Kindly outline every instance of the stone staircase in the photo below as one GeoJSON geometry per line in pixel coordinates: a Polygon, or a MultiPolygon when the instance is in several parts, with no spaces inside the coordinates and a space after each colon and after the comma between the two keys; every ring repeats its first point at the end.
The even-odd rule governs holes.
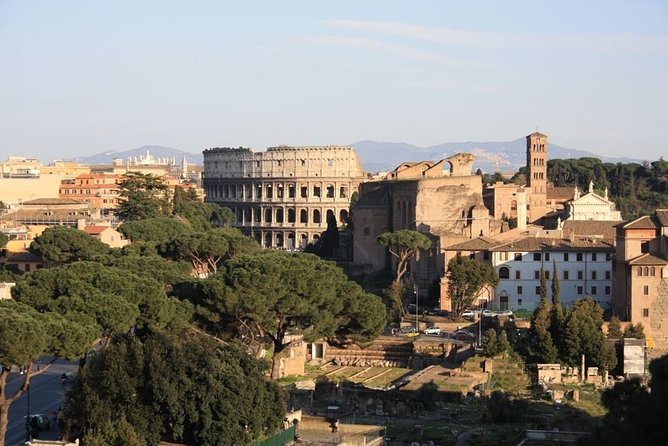
{"type": "Polygon", "coordinates": [[[328,346],[326,352],[326,360],[330,360],[337,365],[350,365],[366,367],[372,366],[381,367],[409,367],[412,358],[414,354],[413,342],[410,338],[390,336],[381,336],[374,341],[370,346],[364,349],[354,345],[347,348],[337,348],[328,346]]]}

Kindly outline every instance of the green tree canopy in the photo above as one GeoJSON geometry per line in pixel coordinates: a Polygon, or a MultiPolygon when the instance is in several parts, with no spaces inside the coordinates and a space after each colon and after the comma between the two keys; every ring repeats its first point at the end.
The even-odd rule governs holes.
{"type": "Polygon", "coordinates": [[[80,379],[68,396],[64,409],[68,424],[83,429],[85,445],[93,438],[140,438],[142,444],[158,444],[159,440],[200,445],[215,445],[250,444],[253,439],[272,434],[279,427],[285,413],[285,395],[276,383],[265,380],[263,364],[247,354],[245,350],[234,344],[223,345],[200,335],[170,335],[153,333],[145,338],[126,336],[116,339],[113,344],[90,360],[80,372],[80,379]],[[108,420],[126,420],[131,428],[116,435],[105,426],[108,420]]]}
{"type": "Polygon", "coordinates": [[[272,377],[278,378],[281,353],[291,344],[287,334],[303,334],[307,340],[325,338],[333,342],[354,342],[363,344],[372,340],[382,332],[385,324],[385,309],[379,297],[364,292],[358,285],[347,278],[341,269],[331,262],[325,261],[312,254],[297,253],[293,254],[272,251],[254,255],[237,256],[225,262],[225,270],[221,277],[211,277],[203,286],[195,286],[197,293],[189,293],[201,318],[205,319],[208,329],[219,332],[230,330],[267,345],[273,347],[272,368],[272,377]]]}
{"type": "Polygon", "coordinates": [[[30,252],[40,257],[47,262],[57,263],[65,263],[86,260],[91,260],[98,256],[109,253],[110,247],[98,239],[80,230],[64,226],[56,226],[45,229],[43,233],[34,239],[29,248],[30,252]]]}
{"type": "Polygon", "coordinates": [[[235,255],[244,253],[251,254],[259,252],[261,248],[253,239],[245,236],[235,228],[220,228],[204,232],[185,234],[174,238],[162,244],[158,248],[159,253],[167,258],[178,261],[186,261],[191,263],[194,271],[201,277],[205,277],[217,271],[222,262],[235,255]]]}
{"type": "Polygon", "coordinates": [[[8,236],[3,232],[0,232],[0,248],[4,248],[9,240],[8,236]]]}
{"type": "Polygon", "coordinates": [[[613,369],[617,363],[614,349],[608,342],[602,330],[603,320],[603,309],[590,298],[582,300],[576,301],[565,322],[564,342],[565,352],[564,359],[569,365],[576,366],[580,364],[581,355],[584,354],[587,366],[596,366],[602,371],[613,369]]]}
{"type": "Polygon", "coordinates": [[[464,310],[473,306],[476,299],[486,289],[497,287],[499,280],[495,270],[491,265],[479,262],[477,260],[462,256],[456,256],[448,262],[448,268],[446,272],[446,277],[448,281],[448,293],[451,300],[451,305],[453,317],[459,319],[464,310]]]}
{"type": "Polygon", "coordinates": [[[604,417],[602,425],[594,431],[590,443],[594,445],[616,446],[637,445],[665,445],[665,421],[668,416],[668,408],[666,404],[668,397],[668,354],[652,361],[649,366],[650,378],[649,387],[643,384],[639,378],[633,378],[616,384],[613,388],[605,390],[601,397],[601,401],[608,411],[604,417]]]}
{"type": "Polygon", "coordinates": [[[125,332],[133,326],[140,328],[157,327],[164,327],[170,322],[176,311],[176,302],[172,299],[168,298],[160,283],[150,278],[137,276],[126,270],[91,262],[79,262],[59,267],[38,270],[32,273],[24,275],[13,290],[15,299],[41,311],[60,313],[69,317],[93,318],[101,327],[100,335],[111,335],[125,332]]]}
{"type": "Polygon", "coordinates": [[[387,247],[391,255],[395,257],[397,261],[395,273],[394,283],[400,283],[407,270],[409,260],[414,257],[419,250],[426,250],[430,248],[432,244],[430,239],[425,235],[419,232],[411,230],[404,229],[397,231],[384,233],[378,236],[377,240],[380,245],[387,247]]]}
{"type": "Polygon", "coordinates": [[[97,327],[77,322],[54,313],[38,311],[31,307],[12,300],[0,301],[0,391],[0,439],[4,439],[6,434],[9,408],[12,403],[17,400],[29,385],[31,377],[41,373],[45,370],[33,371],[31,365],[41,355],[53,355],[70,359],[77,358],[87,351],[97,336],[97,327]],[[27,371],[23,376],[22,385],[11,393],[6,391],[6,382],[12,366],[25,367],[27,371]]]}
{"type": "Polygon", "coordinates": [[[608,326],[607,337],[610,339],[620,339],[623,337],[621,324],[620,319],[616,316],[611,316],[608,326]]]}
{"type": "Polygon", "coordinates": [[[234,213],[228,208],[224,208],[216,204],[202,202],[197,196],[196,191],[192,188],[185,189],[179,186],[175,188],[173,203],[173,210],[174,214],[187,220],[195,231],[205,231],[214,226],[229,226],[234,222],[235,218],[234,213]]]}
{"type": "Polygon", "coordinates": [[[630,324],[626,326],[623,333],[623,337],[626,338],[645,339],[644,327],[641,322],[637,324],[630,324]]]}
{"type": "Polygon", "coordinates": [[[119,202],[116,213],[123,220],[138,220],[171,215],[172,211],[172,207],[170,202],[171,194],[167,185],[161,178],[149,174],[145,174],[138,172],[130,172],[124,175],[124,179],[119,185],[119,202]]]}
{"type": "Polygon", "coordinates": [[[173,238],[194,232],[192,228],[181,220],[172,217],[162,216],[148,218],[138,220],[126,221],[118,229],[123,235],[134,243],[139,242],[152,242],[156,244],[164,243],[173,238]]]}

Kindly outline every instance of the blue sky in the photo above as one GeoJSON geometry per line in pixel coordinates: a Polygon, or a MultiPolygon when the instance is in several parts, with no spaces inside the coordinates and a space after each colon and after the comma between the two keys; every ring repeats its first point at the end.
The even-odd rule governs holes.
{"type": "Polygon", "coordinates": [[[224,146],[264,148],[280,144],[303,145],[349,144],[365,139],[410,143],[422,146],[461,141],[511,141],[538,129],[549,136],[552,143],[609,156],[627,156],[651,160],[668,155],[664,133],[668,118],[668,1],[588,1],[314,1],[74,1],[0,0],[0,159],[14,153],[41,157],[47,160],[95,154],[107,150],[127,150],[147,144],[164,145],[195,153],[209,147],[224,146]]]}

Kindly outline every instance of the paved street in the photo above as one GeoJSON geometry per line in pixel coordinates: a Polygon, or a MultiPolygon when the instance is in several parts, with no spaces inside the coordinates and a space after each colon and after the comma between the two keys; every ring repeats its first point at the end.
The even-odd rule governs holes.
{"type": "MultiPolygon", "coordinates": [[[[69,374],[75,372],[78,368],[78,363],[57,359],[48,370],[38,376],[32,377],[30,383],[30,414],[42,413],[47,415],[52,411],[57,411],[63,401],[64,389],[60,380],[60,375],[64,372],[69,374]]],[[[8,430],[5,439],[6,446],[14,446],[23,445],[26,438],[25,419],[28,408],[28,395],[26,391],[10,408],[8,430]]],[[[23,383],[23,376],[18,373],[13,373],[8,377],[6,394],[10,395],[23,383]]],[[[51,430],[42,432],[38,438],[42,439],[56,439],[59,433],[57,427],[53,426],[51,430]]],[[[45,365],[51,358],[43,358],[41,362],[45,365]]]]}

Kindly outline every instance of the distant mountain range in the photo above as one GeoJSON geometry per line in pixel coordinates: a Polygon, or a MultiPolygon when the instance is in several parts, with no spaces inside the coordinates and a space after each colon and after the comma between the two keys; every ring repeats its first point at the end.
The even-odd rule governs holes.
{"type": "MultiPolygon", "coordinates": [[[[469,152],[475,155],[474,169],[480,169],[488,174],[498,170],[505,173],[515,172],[526,163],[526,141],[524,137],[510,142],[476,142],[446,143],[429,147],[421,147],[405,143],[382,142],[366,140],[351,144],[356,149],[365,170],[369,172],[390,171],[403,162],[428,160],[437,161],[460,152],[469,152]]],[[[114,158],[124,159],[144,156],[149,152],[154,158],[176,158],[176,162],[180,164],[184,156],[189,164],[203,165],[203,156],[200,152],[195,154],[164,146],[147,145],[136,149],[121,151],[110,151],[87,157],[82,157],[74,160],[83,163],[96,165],[103,164],[111,164],[114,158]]],[[[561,159],[591,157],[600,159],[604,162],[619,163],[639,163],[643,161],[631,158],[619,158],[603,157],[587,151],[566,148],[549,143],[549,159],[561,159]]]]}

